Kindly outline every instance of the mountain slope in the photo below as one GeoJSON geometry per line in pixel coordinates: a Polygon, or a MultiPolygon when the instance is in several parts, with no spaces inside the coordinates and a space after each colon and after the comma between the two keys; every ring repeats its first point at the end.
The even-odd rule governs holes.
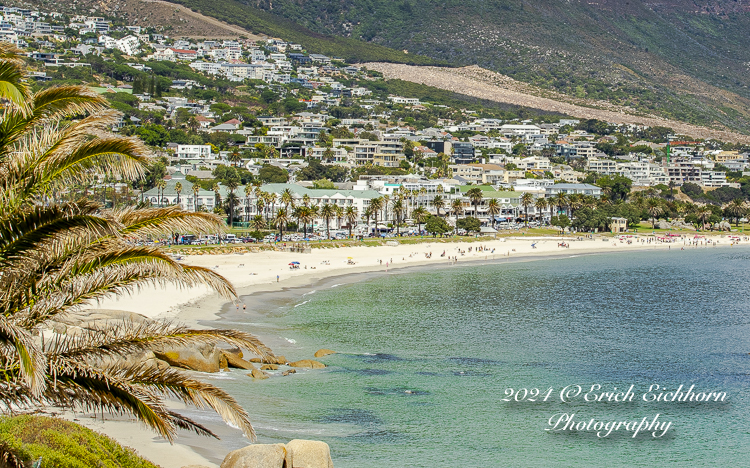
{"type": "MultiPolygon", "coordinates": [[[[542,87],[575,96],[606,100],[696,124],[724,127],[750,133],[750,92],[747,80],[750,63],[750,0],[667,0],[647,2],[642,0],[600,0],[596,1],[564,0],[397,0],[246,0],[249,7],[263,9],[278,17],[296,21],[317,32],[346,36],[444,60],[454,65],[478,65],[542,87]]],[[[186,5],[208,0],[179,0],[186,5]]]]}

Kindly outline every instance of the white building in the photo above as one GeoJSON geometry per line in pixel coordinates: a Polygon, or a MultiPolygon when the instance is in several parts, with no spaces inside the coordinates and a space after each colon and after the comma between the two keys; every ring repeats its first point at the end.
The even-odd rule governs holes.
{"type": "Polygon", "coordinates": [[[215,159],[215,156],[212,154],[210,145],[178,145],[176,154],[179,159],[215,159]]]}

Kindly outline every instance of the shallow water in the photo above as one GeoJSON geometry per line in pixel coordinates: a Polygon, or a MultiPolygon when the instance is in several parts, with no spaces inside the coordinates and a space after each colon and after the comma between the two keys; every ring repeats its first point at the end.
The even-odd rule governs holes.
{"type": "MultiPolygon", "coordinates": [[[[275,351],[292,359],[310,358],[316,349],[324,347],[342,352],[322,359],[329,368],[255,382],[238,370],[211,379],[231,392],[250,411],[260,442],[284,442],[296,437],[328,441],[337,468],[357,467],[554,466],[721,466],[745,466],[750,442],[748,416],[750,409],[747,386],[750,369],[750,249],[733,247],[585,256],[510,264],[471,265],[364,277],[347,285],[340,278],[268,303],[263,319],[243,326],[243,313],[232,311],[214,325],[230,325],[280,338],[275,351]],[[559,412],[575,413],[578,420],[633,421],[659,414],[659,421],[673,422],[664,437],[618,432],[604,439],[589,431],[554,433],[547,431],[549,418],[559,412]],[[559,403],[559,390],[570,384],[601,384],[603,391],[635,385],[635,402],[559,403]],[[696,391],[726,391],[726,403],[646,402],[637,400],[654,383],[671,390],[696,385],[696,391]],[[501,402],[508,388],[554,389],[547,402],[501,402]]],[[[246,445],[243,440],[223,440],[230,448],[246,445]]]]}

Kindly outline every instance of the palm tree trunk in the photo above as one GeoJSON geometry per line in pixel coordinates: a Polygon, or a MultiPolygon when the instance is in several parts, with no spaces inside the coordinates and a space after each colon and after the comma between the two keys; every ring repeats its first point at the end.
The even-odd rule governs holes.
{"type": "Polygon", "coordinates": [[[330,241],[330,231],[329,226],[330,222],[330,218],[326,218],[326,227],[327,237],[330,241]]]}

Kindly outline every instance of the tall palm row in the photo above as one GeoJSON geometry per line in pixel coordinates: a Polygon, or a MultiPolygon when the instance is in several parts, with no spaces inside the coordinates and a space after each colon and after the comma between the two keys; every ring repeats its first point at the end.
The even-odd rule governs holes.
{"type": "Polygon", "coordinates": [[[132,180],[142,175],[149,160],[146,149],[139,140],[116,136],[107,131],[119,116],[108,108],[103,98],[87,88],[73,86],[52,88],[31,94],[22,65],[14,48],[0,43],[0,98],[3,104],[0,126],[0,365],[0,409],[7,411],[50,404],[98,412],[129,413],[171,441],[179,428],[210,436],[210,430],[165,406],[166,397],[198,407],[209,407],[253,437],[247,412],[221,389],[199,381],[177,369],[160,370],[126,365],[122,357],[155,347],[225,342],[265,356],[271,352],[252,335],[232,330],[192,330],[169,323],[151,322],[145,325],[127,322],[71,337],[44,332],[50,322],[97,299],[138,290],[142,286],[176,284],[183,287],[204,284],[231,298],[235,293],[230,283],[209,269],[178,264],[158,248],[135,245],[137,240],[179,232],[214,232],[221,229],[222,221],[211,214],[182,212],[178,207],[132,208],[107,210],[85,199],[62,201],[54,196],[99,174],[132,180]]]}

